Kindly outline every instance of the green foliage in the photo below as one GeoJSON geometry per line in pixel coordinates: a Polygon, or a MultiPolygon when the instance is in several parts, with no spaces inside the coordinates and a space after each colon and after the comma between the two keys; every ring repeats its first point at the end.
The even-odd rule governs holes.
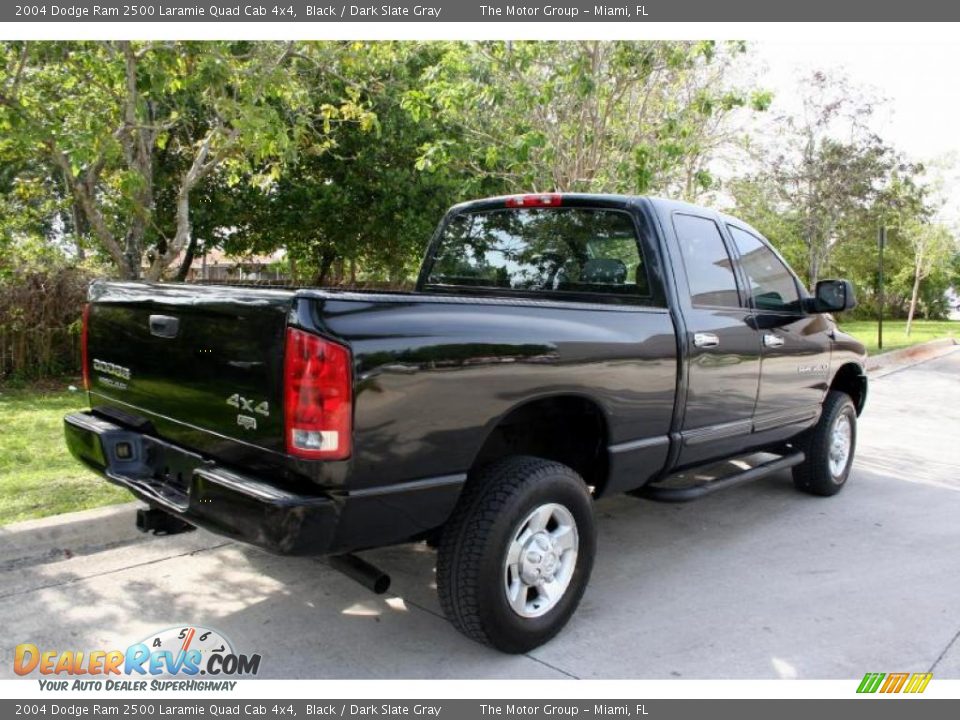
{"type": "Polygon", "coordinates": [[[316,107],[312,101],[313,81],[338,47],[331,43],[302,48],[294,43],[248,42],[71,42],[41,43],[7,42],[0,45],[0,128],[10,129],[10,139],[0,151],[49,166],[49,173],[75,201],[97,248],[112,260],[121,276],[138,277],[145,263],[147,278],[156,279],[191,239],[190,195],[199,182],[216,170],[233,186],[244,179],[261,184],[277,179],[283,165],[310,135],[315,149],[322,150],[337,125],[351,122],[370,130],[376,121],[349,91],[316,107]],[[177,198],[170,217],[155,221],[156,196],[165,190],[177,198]]]}
{"type": "Polygon", "coordinates": [[[466,174],[469,184],[494,181],[506,190],[621,192],[625,193],[674,192],[692,198],[715,183],[707,167],[712,151],[730,139],[722,123],[737,108],[764,109],[771,102],[769,93],[730,86],[725,76],[745,47],[736,43],[721,45],[711,42],[522,42],[446,43],[438,61],[425,75],[423,84],[406,92],[402,104],[415,120],[434,117],[446,130],[422,146],[417,166],[425,170],[453,169],[466,174]]]}
{"type": "Polygon", "coordinates": [[[308,138],[278,180],[254,192],[243,192],[243,206],[234,217],[238,229],[223,243],[232,252],[270,252],[279,246],[285,248],[301,279],[322,284],[342,282],[353,284],[386,279],[396,283],[412,278],[424,247],[444,210],[457,199],[455,184],[448,172],[423,172],[417,163],[420,146],[437,133],[436,123],[428,118],[416,119],[401,105],[404,94],[419,86],[421,74],[438,56],[436,44],[358,43],[342,46],[337,53],[338,70],[321,93],[318,76],[313,104],[321,110],[329,98],[350,94],[376,122],[345,124],[330,139],[321,152],[308,138]]]}

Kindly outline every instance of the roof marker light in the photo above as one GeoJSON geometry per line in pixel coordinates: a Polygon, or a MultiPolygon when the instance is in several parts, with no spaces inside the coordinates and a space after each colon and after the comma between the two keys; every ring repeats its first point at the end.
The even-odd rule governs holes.
{"type": "Polygon", "coordinates": [[[513,208],[540,207],[559,207],[562,203],[562,196],[557,193],[547,193],[545,194],[528,194],[511,196],[506,198],[506,207],[513,208]]]}

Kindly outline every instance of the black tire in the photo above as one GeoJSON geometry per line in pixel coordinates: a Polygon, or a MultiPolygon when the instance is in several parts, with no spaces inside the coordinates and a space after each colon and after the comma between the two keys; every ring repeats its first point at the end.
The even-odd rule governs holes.
{"type": "Polygon", "coordinates": [[[445,615],[457,629],[469,638],[508,653],[523,653],[546,643],[563,628],[578,606],[591,574],[596,545],[592,498],[582,478],[568,466],[534,457],[516,456],[495,462],[470,479],[456,508],[442,535],[437,562],[437,583],[439,599],[445,615]],[[507,553],[522,522],[534,511],[548,504],[556,504],[567,510],[575,522],[578,541],[576,560],[568,584],[554,606],[538,617],[523,617],[510,606],[505,587],[507,553]]]}
{"type": "Polygon", "coordinates": [[[856,447],[857,431],[857,418],[855,406],[847,394],[837,391],[829,391],[825,400],[819,422],[795,443],[806,455],[805,461],[793,468],[793,478],[796,489],[811,494],[821,496],[831,496],[837,494],[846,484],[852,465],[856,447]],[[849,451],[845,464],[836,473],[831,467],[831,453],[832,436],[835,426],[844,420],[849,423],[850,436],[849,451]]]}

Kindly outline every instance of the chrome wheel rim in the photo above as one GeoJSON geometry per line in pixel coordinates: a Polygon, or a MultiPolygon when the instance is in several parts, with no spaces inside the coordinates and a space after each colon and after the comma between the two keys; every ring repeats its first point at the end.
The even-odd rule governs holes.
{"type": "Polygon", "coordinates": [[[526,618],[541,616],[554,608],[569,588],[576,565],[579,545],[579,538],[576,523],[571,512],[561,504],[549,503],[536,508],[516,526],[506,553],[503,570],[503,588],[508,604],[515,613],[526,618]]]}
{"type": "Polygon", "coordinates": [[[849,417],[845,412],[837,417],[831,432],[828,459],[831,475],[835,478],[841,477],[846,469],[850,456],[852,444],[852,424],[849,417]]]}

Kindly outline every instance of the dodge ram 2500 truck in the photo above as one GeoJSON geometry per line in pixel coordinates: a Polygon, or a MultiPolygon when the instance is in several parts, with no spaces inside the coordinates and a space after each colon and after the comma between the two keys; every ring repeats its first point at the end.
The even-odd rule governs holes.
{"type": "Polygon", "coordinates": [[[686,500],[790,467],[797,489],[827,497],[847,482],[867,389],[863,345],[839,330],[829,314],[854,306],[853,290],[847,281],[820,281],[811,295],[761,233],[732,217],[683,203],[653,198],[576,194],[532,194],[485,199],[456,206],[447,213],[428,247],[415,291],[404,293],[97,281],[91,288],[83,326],[83,367],[91,410],[65,417],[66,439],[73,455],[149,504],[138,519],[145,529],[168,530],[197,526],[280,553],[330,555],[334,565],[380,591],[389,580],[351,552],[417,540],[438,547],[436,580],[443,609],[453,624],[469,637],[508,652],[525,652],[554,636],[570,618],[587,586],[597,545],[592,499],[624,491],[668,503],[686,500]],[[771,454],[731,475],[693,484],[677,472],[761,452],[771,454]]]}

